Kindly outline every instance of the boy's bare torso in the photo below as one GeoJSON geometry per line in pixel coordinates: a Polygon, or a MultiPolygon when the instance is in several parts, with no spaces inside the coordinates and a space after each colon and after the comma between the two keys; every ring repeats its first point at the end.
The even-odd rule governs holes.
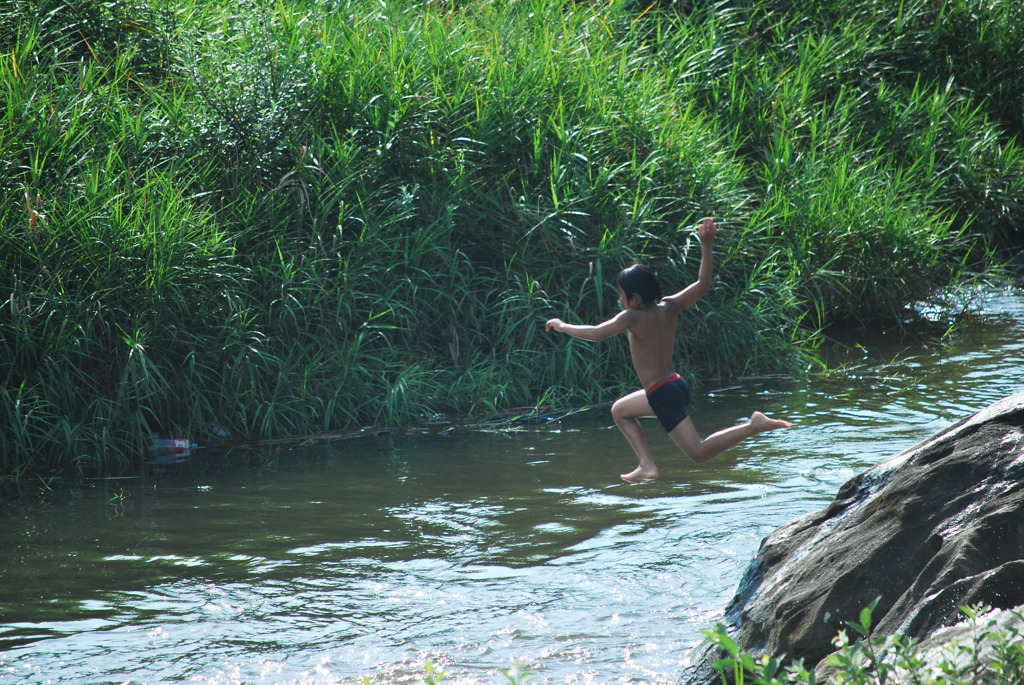
{"type": "Polygon", "coordinates": [[[663,301],[649,307],[633,309],[627,313],[628,336],[633,364],[642,386],[648,388],[658,381],[671,376],[675,371],[672,359],[674,350],[679,310],[669,302],[663,301]]]}

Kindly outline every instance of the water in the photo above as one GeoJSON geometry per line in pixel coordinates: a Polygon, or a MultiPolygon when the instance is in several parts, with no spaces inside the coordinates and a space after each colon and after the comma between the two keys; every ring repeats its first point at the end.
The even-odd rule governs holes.
{"type": "Polygon", "coordinates": [[[802,514],[822,507],[852,475],[1024,385],[1024,297],[1002,292],[988,295],[968,325],[941,344],[929,336],[902,340],[883,334],[849,357],[844,370],[815,380],[750,379],[722,389],[706,382],[692,410],[699,431],[723,427],[759,409],[797,422],[798,428],[762,435],[705,466],[687,464],[653,422],[647,426],[663,476],[659,482],[637,486],[618,483],[617,475],[636,463],[604,409],[516,432],[459,429],[444,437],[433,430],[216,456],[197,449],[189,468],[136,480],[102,481],[0,505],[0,682],[292,683],[419,682],[427,660],[446,670],[450,683],[506,683],[499,670],[524,664],[541,683],[675,683],[702,631],[713,626],[765,534],[802,514]]]}

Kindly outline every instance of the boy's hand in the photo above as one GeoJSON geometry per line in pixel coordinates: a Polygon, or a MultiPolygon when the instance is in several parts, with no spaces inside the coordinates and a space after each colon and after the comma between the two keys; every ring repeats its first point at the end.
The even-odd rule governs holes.
{"type": "Polygon", "coordinates": [[[715,239],[717,232],[717,225],[712,217],[705,217],[701,222],[699,234],[702,241],[712,241],[715,239]]]}
{"type": "Polygon", "coordinates": [[[546,331],[550,331],[554,328],[556,331],[560,329],[556,328],[563,323],[560,319],[555,318],[547,321],[545,327],[546,331]]]}

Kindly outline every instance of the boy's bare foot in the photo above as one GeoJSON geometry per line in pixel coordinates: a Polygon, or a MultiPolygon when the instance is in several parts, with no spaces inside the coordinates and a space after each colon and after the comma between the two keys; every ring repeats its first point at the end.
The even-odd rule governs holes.
{"type": "Polygon", "coordinates": [[[626,482],[635,483],[641,483],[650,482],[657,479],[660,474],[656,469],[646,471],[639,466],[633,471],[626,474],[620,474],[620,478],[626,482]]]}
{"type": "Polygon", "coordinates": [[[756,411],[751,415],[750,422],[751,427],[755,429],[757,433],[769,431],[782,428],[789,428],[794,427],[792,423],[779,419],[774,419],[767,416],[761,412],[756,411]]]}

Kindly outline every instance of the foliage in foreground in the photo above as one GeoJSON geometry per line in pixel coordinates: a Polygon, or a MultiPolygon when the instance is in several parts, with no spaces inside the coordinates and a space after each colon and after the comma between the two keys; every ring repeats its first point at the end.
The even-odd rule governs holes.
{"type": "Polygon", "coordinates": [[[845,0],[682,3],[494,1],[447,3],[303,0],[288,3],[146,0],[8,0],[0,4],[0,400],[0,480],[34,472],[134,468],[151,433],[201,438],[214,420],[236,436],[267,437],[409,422],[442,413],[467,415],[542,403],[570,406],[608,398],[633,383],[622,340],[598,346],[543,335],[542,322],[551,315],[593,323],[615,310],[614,273],[634,259],[653,263],[670,289],[693,281],[699,249],[689,227],[705,213],[723,218],[714,289],[683,324],[678,357],[694,377],[795,369],[835,322],[900,320],[904,305],[983,266],[992,247],[1021,237],[1024,153],[1014,137],[1024,129],[1024,8],[979,0],[845,0]]]}
{"type": "MultiPolygon", "coordinates": [[[[499,671],[509,685],[526,685],[535,681],[534,676],[529,672],[519,668],[513,668],[511,669],[499,669],[499,671]]],[[[442,670],[438,670],[432,662],[427,662],[424,667],[424,671],[425,675],[421,681],[422,685],[443,685],[446,681],[447,674],[442,670]]],[[[373,685],[374,681],[369,677],[364,677],[361,681],[362,685],[373,685]]]]}
{"type": "MultiPolygon", "coordinates": [[[[997,629],[988,606],[960,607],[970,622],[969,639],[953,640],[942,646],[938,653],[923,654],[915,641],[901,636],[877,636],[871,634],[872,613],[877,601],[862,611],[858,622],[847,623],[855,635],[852,641],[844,630],[833,641],[838,650],[826,658],[827,682],[848,685],[938,685],[1013,685],[1024,681],[1024,635],[1015,627],[997,629]]],[[[707,633],[708,640],[720,647],[729,655],[716,664],[724,685],[813,685],[818,681],[815,671],[806,669],[800,659],[786,665],[784,657],[754,657],[741,651],[722,625],[707,633]]],[[[1014,610],[1013,615],[1022,622],[1024,617],[1014,610]]]]}

